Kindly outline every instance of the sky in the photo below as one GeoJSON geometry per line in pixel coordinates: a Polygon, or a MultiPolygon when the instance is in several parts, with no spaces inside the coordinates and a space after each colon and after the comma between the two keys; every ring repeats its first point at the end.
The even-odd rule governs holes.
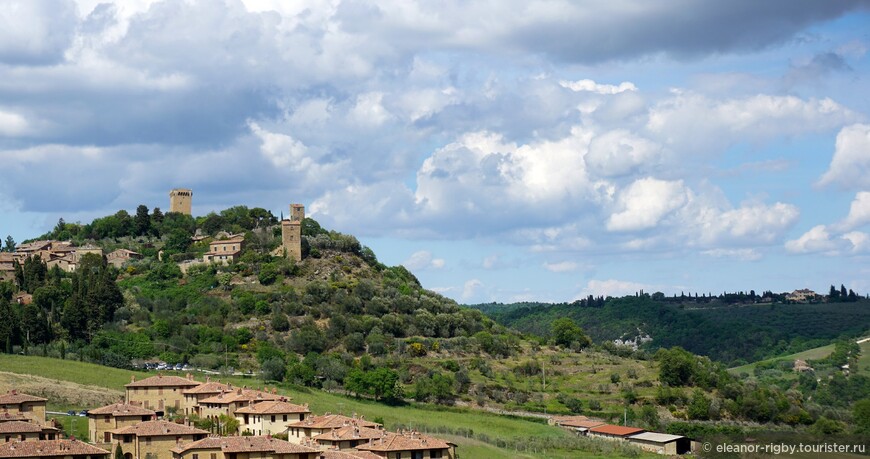
{"type": "Polygon", "coordinates": [[[287,215],[289,203],[299,203],[324,227],[355,235],[387,265],[406,265],[426,287],[461,302],[570,301],[590,295],[619,295],[660,291],[666,294],[811,289],[825,293],[832,283],[870,294],[870,3],[850,0],[614,1],[552,0],[544,1],[186,0],[6,0],[0,3],[0,236],[22,241],[50,230],[59,219],[84,222],[141,204],[166,209],[171,188],[192,188],[195,216],[241,204],[287,215]]]}

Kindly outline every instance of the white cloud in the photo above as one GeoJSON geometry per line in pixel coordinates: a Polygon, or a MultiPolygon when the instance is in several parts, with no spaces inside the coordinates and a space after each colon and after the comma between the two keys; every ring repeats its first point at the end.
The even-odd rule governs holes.
{"type": "Polygon", "coordinates": [[[570,272],[575,271],[580,267],[578,263],[575,262],[565,261],[553,263],[545,262],[543,265],[545,269],[551,272],[558,273],[570,272]]]}
{"type": "Polygon", "coordinates": [[[464,283],[462,295],[461,296],[462,300],[466,301],[470,300],[478,295],[480,290],[484,284],[480,280],[476,279],[470,279],[464,283]]]}
{"type": "Polygon", "coordinates": [[[645,178],[636,181],[620,194],[618,201],[619,211],[612,214],[607,223],[607,229],[611,231],[635,231],[655,227],[659,222],[663,218],[686,203],[688,199],[688,193],[682,181],[667,181],[650,178],[645,178]]]}
{"type": "Polygon", "coordinates": [[[760,203],[755,203],[742,206],[738,208],[723,211],[713,208],[705,208],[698,211],[697,219],[695,223],[699,242],[704,245],[714,245],[724,243],[771,243],[782,235],[784,231],[796,223],[800,213],[797,207],[793,205],[778,202],[770,206],[760,203]]]}
{"type": "Polygon", "coordinates": [[[851,253],[866,253],[870,252],[870,234],[858,231],[853,231],[843,235],[842,238],[848,241],[851,245],[851,253]]]}
{"type": "MultiPolygon", "coordinates": [[[[837,227],[846,230],[856,228],[870,223],[870,192],[863,191],[857,193],[850,206],[849,212],[846,218],[837,227]]],[[[868,155],[870,155],[870,151],[868,151],[868,155]]]]}
{"type": "Polygon", "coordinates": [[[431,252],[423,250],[414,253],[406,260],[401,264],[413,271],[432,269],[440,269],[444,267],[445,263],[445,259],[434,258],[431,252]]]}
{"type": "Polygon", "coordinates": [[[788,252],[796,254],[800,254],[822,252],[834,253],[838,249],[838,245],[836,241],[832,240],[831,235],[825,225],[817,225],[795,240],[790,240],[785,243],[785,247],[788,252]]]}
{"type": "Polygon", "coordinates": [[[312,160],[306,156],[308,150],[306,146],[289,135],[267,131],[254,122],[249,122],[249,126],[252,132],[261,140],[262,144],[260,150],[264,157],[270,161],[277,167],[289,167],[294,170],[300,170],[312,166],[312,160]]]}
{"type": "Polygon", "coordinates": [[[390,120],[393,116],[382,104],[384,94],[380,92],[371,92],[362,94],[356,98],[356,103],[350,113],[350,117],[355,123],[366,126],[378,126],[390,120]]]}
{"type": "Polygon", "coordinates": [[[611,296],[616,297],[634,294],[642,290],[650,293],[657,288],[651,285],[635,282],[612,279],[604,280],[597,280],[593,279],[588,281],[586,286],[581,293],[577,295],[575,299],[582,299],[589,295],[606,297],[611,296]]]}
{"type": "Polygon", "coordinates": [[[865,188],[870,188],[870,124],[855,124],[843,128],[837,136],[835,151],[828,170],[820,179],[818,183],[824,186],[833,184],[846,189],[865,188]]]}
{"type": "Polygon", "coordinates": [[[0,136],[8,136],[10,137],[19,136],[28,132],[29,128],[29,124],[26,118],[17,113],[0,110],[0,136]]]}
{"type": "Polygon", "coordinates": [[[591,173],[606,177],[616,177],[635,173],[644,168],[654,168],[662,162],[665,154],[661,145],[636,135],[624,129],[618,129],[595,136],[590,143],[589,152],[584,156],[584,160],[591,173]]]}
{"type": "Polygon", "coordinates": [[[570,89],[576,92],[585,91],[599,94],[608,95],[616,94],[627,91],[637,91],[637,87],[632,82],[623,82],[618,85],[600,84],[590,79],[582,79],[584,80],[572,81],[568,81],[564,80],[559,82],[560,86],[570,89]]]}

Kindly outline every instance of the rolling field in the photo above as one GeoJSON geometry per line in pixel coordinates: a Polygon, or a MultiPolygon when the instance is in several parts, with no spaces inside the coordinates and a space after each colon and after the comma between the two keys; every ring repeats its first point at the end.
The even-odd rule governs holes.
{"type": "MultiPolygon", "coordinates": [[[[751,375],[758,364],[776,361],[786,361],[793,362],[797,359],[806,360],[816,360],[824,358],[831,354],[834,349],[834,344],[819,347],[796,353],[752,363],[737,367],[731,368],[727,371],[735,375],[745,372],[751,375]]],[[[858,373],[870,376],[870,341],[865,341],[860,343],[861,353],[858,364],[858,373]]]]}

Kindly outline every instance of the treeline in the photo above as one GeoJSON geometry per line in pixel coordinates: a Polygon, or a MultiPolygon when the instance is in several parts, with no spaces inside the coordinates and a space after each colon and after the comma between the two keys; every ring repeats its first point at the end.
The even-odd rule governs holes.
{"type": "Polygon", "coordinates": [[[864,332],[870,319],[870,302],[864,300],[843,303],[785,304],[770,303],[744,307],[721,305],[717,307],[689,307],[681,302],[663,301],[655,295],[641,294],[620,298],[608,298],[601,307],[598,300],[556,304],[528,303],[512,305],[475,305],[502,325],[541,337],[548,337],[554,320],[565,317],[571,318],[596,342],[635,336],[639,330],[651,336],[653,340],[644,346],[652,350],[664,347],[680,346],[695,354],[704,355],[732,366],[799,351],[825,344],[842,336],[855,336],[864,332]]]}

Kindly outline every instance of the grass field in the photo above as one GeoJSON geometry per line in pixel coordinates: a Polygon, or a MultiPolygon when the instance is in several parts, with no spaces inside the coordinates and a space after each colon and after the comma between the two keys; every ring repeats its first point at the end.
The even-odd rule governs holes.
{"type": "MultiPolygon", "coordinates": [[[[793,362],[797,359],[806,360],[817,360],[829,356],[834,349],[833,343],[828,345],[819,347],[797,353],[756,362],[741,366],[732,368],[727,371],[735,375],[745,372],[752,375],[756,366],[762,363],[778,361],[784,361],[793,362]]],[[[858,364],[859,374],[864,374],[870,377],[870,340],[860,344],[861,354],[858,364]]]]}
{"type": "MultiPolygon", "coordinates": [[[[454,440],[458,446],[462,459],[503,457],[550,458],[589,457],[601,459],[627,457],[608,445],[601,451],[600,445],[586,442],[559,428],[548,426],[545,422],[498,415],[474,410],[417,404],[393,406],[302,388],[279,386],[279,392],[289,396],[295,403],[308,403],[314,413],[334,412],[364,414],[367,419],[382,418],[387,428],[393,429],[399,426],[412,427],[454,440]],[[593,453],[565,448],[587,445],[593,453]]],[[[5,372],[39,376],[53,380],[71,382],[106,388],[110,394],[116,394],[135,375],[138,380],[150,375],[145,373],[112,368],[86,363],[31,356],[0,354],[0,371],[5,372]]],[[[219,378],[238,386],[263,387],[259,380],[239,377],[219,378]]],[[[657,457],[652,455],[641,455],[641,457],[657,457]]],[[[204,376],[198,375],[197,379],[204,380],[204,376]]]]}

